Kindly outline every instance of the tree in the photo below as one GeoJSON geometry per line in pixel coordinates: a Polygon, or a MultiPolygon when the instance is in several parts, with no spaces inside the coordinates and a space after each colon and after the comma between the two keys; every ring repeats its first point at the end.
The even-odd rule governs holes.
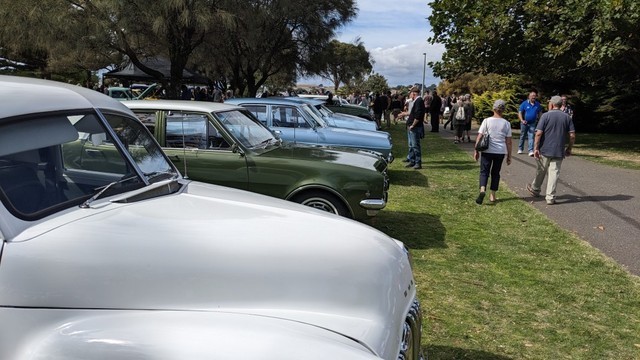
{"type": "Polygon", "coordinates": [[[370,91],[380,94],[385,93],[389,88],[389,86],[386,78],[378,73],[374,73],[367,78],[364,85],[370,91]]]}
{"type": "Polygon", "coordinates": [[[358,78],[370,73],[373,68],[372,61],[369,53],[360,39],[356,39],[353,44],[343,43],[336,40],[332,40],[327,47],[313,58],[310,67],[309,73],[312,75],[317,75],[334,83],[334,92],[336,94],[341,83],[350,86],[354,84],[358,78]]]}
{"type": "Polygon", "coordinates": [[[99,68],[111,63],[118,57],[125,56],[140,69],[163,83],[168,83],[161,73],[144,65],[140,60],[149,56],[164,55],[171,60],[171,73],[167,88],[170,95],[175,97],[182,81],[182,73],[193,51],[209,37],[212,24],[225,14],[218,9],[217,0],[130,0],[126,1],[108,0],[103,1],[81,0],[26,0],[18,2],[7,0],[0,0],[0,9],[4,9],[0,14],[3,25],[0,35],[0,41],[14,49],[28,48],[42,51],[47,54],[47,68],[78,66],[82,68],[99,68]]]}
{"type": "MultiPolygon", "coordinates": [[[[429,19],[435,35],[428,40],[444,44],[446,49],[441,61],[432,64],[435,75],[452,80],[465,72],[494,73],[502,75],[518,75],[537,88],[550,94],[573,91],[584,94],[598,93],[608,99],[619,94],[621,84],[627,93],[637,93],[640,89],[640,4],[634,0],[465,0],[434,0],[431,4],[433,11],[429,19]]],[[[609,110],[617,113],[616,118],[624,119],[640,110],[637,99],[615,97],[618,104],[627,106],[609,110]]],[[[585,110],[593,111],[597,107],[593,104],[585,110]]],[[[588,113],[576,111],[577,117],[588,113]]]]}
{"type": "Polygon", "coordinates": [[[222,7],[235,15],[229,23],[216,27],[216,36],[210,38],[198,52],[198,57],[205,66],[216,73],[215,78],[227,78],[235,93],[255,96],[258,90],[271,77],[279,73],[304,72],[315,53],[325,48],[339,26],[352,19],[356,14],[355,2],[351,0],[316,0],[311,2],[303,0],[247,0],[239,2],[228,0],[222,2],[222,7]]]}

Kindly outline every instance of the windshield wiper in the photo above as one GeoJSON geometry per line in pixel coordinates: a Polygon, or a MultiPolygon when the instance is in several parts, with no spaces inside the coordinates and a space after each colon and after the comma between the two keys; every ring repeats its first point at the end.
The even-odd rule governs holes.
{"type": "Polygon", "coordinates": [[[138,179],[138,175],[131,175],[133,176],[123,178],[119,180],[110,183],[106,185],[101,188],[97,188],[97,189],[101,189],[97,192],[91,197],[84,202],[78,207],[83,208],[89,208],[91,203],[101,196],[107,190],[114,185],[126,182],[134,179],[138,179]]]}
{"type": "Polygon", "coordinates": [[[170,171],[153,171],[155,172],[143,173],[151,184],[152,180],[158,177],[163,177],[167,176],[167,178],[175,178],[177,177],[177,173],[170,171]]]}

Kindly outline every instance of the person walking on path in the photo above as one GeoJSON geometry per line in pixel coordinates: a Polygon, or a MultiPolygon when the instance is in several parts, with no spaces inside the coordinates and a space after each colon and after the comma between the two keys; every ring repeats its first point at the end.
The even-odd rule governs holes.
{"type": "Polygon", "coordinates": [[[502,117],[506,104],[504,100],[498,98],[493,105],[493,116],[488,118],[484,119],[478,131],[475,143],[476,147],[485,133],[489,138],[489,146],[487,150],[482,151],[482,157],[477,150],[474,150],[474,158],[476,162],[480,158],[480,171],[479,182],[480,188],[476,203],[482,205],[485,195],[489,177],[491,178],[490,188],[491,192],[489,200],[493,204],[496,200],[496,192],[499,186],[501,168],[506,154],[507,161],[507,165],[511,165],[512,135],[510,123],[502,117]]]}
{"type": "Polygon", "coordinates": [[[521,130],[520,139],[518,147],[518,154],[524,154],[524,146],[525,138],[528,138],[528,156],[534,156],[533,148],[535,125],[542,111],[542,107],[537,99],[537,94],[534,90],[529,93],[528,99],[521,103],[518,114],[519,119],[521,123],[521,130]]]}
{"type": "Polygon", "coordinates": [[[536,128],[534,151],[534,157],[537,162],[536,174],[532,183],[527,185],[527,190],[535,197],[540,196],[541,188],[544,178],[548,175],[547,187],[545,199],[547,204],[551,205],[555,204],[556,188],[560,173],[562,162],[565,156],[570,156],[573,145],[575,141],[575,128],[572,120],[570,116],[561,110],[562,100],[561,96],[553,96],[551,99],[552,110],[543,114],[536,128]],[[568,134],[569,143],[566,146],[566,140],[568,134]]]}
{"type": "Polygon", "coordinates": [[[407,165],[404,167],[412,167],[417,170],[422,169],[421,150],[421,140],[424,136],[424,122],[425,110],[424,101],[419,96],[420,91],[419,88],[414,86],[410,92],[410,97],[412,104],[407,112],[400,113],[399,116],[403,116],[408,115],[406,125],[407,125],[409,145],[409,152],[406,159],[407,165]]]}
{"type": "MultiPolygon", "coordinates": [[[[471,124],[473,120],[475,117],[475,108],[471,99],[471,95],[467,93],[464,97],[464,101],[467,105],[469,110],[468,115],[468,119],[465,125],[464,131],[466,136],[467,142],[470,142],[470,138],[471,124]]],[[[464,139],[464,136],[461,140],[461,143],[464,139]]]]}

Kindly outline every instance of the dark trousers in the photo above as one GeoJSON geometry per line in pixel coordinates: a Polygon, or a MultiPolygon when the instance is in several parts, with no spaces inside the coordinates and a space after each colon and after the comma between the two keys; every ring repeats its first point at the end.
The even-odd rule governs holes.
{"type": "Polygon", "coordinates": [[[431,131],[434,132],[439,132],[439,116],[440,116],[439,112],[432,112],[430,115],[431,131]]]}
{"type": "Polygon", "coordinates": [[[479,177],[480,187],[484,186],[486,188],[488,182],[488,178],[491,177],[490,190],[497,191],[499,186],[500,177],[500,173],[505,154],[497,154],[482,152],[481,156],[480,167],[480,175],[479,177]]]}

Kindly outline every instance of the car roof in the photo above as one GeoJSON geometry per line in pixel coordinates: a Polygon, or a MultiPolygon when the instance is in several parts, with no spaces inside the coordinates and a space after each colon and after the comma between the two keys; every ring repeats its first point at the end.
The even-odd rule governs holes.
{"type": "Polygon", "coordinates": [[[256,104],[267,104],[280,105],[284,104],[288,105],[297,106],[301,104],[301,102],[289,99],[282,97],[268,97],[266,98],[235,98],[226,100],[225,103],[234,104],[243,104],[247,103],[256,104]]]}
{"type": "Polygon", "coordinates": [[[311,98],[293,97],[289,97],[285,99],[298,102],[310,104],[313,105],[326,104],[326,100],[316,99],[318,98],[311,98]]]}
{"type": "Polygon", "coordinates": [[[121,102],[131,109],[142,110],[174,110],[178,109],[182,111],[205,112],[214,112],[234,110],[243,108],[236,105],[232,105],[214,102],[183,100],[127,100],[121,102]]]}
{"type": "Polygon", "coordinates": [[[131,114],[130,110],[116,100],[97,91],[79,86],[54,81],[23,77],[0,75],[0,99],[2,99],[2,106],[0,106],[0,119],[34,113],[75,110],[83,110],[95,108],[124,112],[131,114]]]}

